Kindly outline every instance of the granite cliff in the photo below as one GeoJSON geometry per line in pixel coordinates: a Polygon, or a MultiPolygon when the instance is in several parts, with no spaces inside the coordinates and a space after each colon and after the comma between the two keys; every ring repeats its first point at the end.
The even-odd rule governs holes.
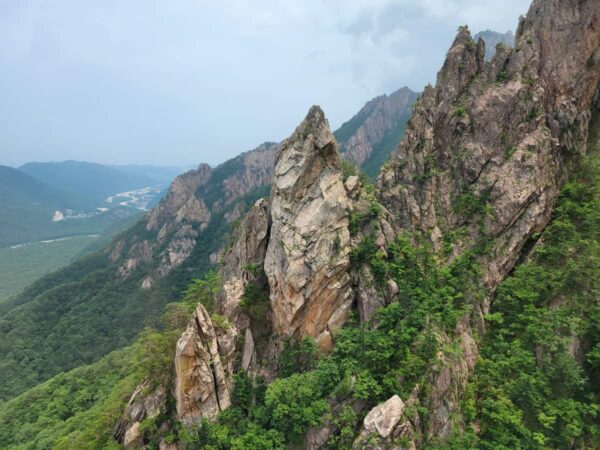
{"type": "MultiPolygon", "coordinates": [[[[231,405],[235,374],[242,372],[253,380],[276,381],[284,349],[307,338],[313,339],[323,359],[361,350],[335,347],[340,330],[356,310],[358,318],[350,321],[356,333],[385,332],[389,324],[376,313],[390,305],[402,317],[412,313],[400,309],[411,302],[398,296],[416,292],[402,285],[411,267],[401,267],[395,258],[404,257],[400,244],[432,249],[428,267],[448,277],[457,261],[476,265],[474,289],[458,285],[462,306],[446,329],[431,317],[422,322],[406,351],[415,355],[425,340],[435,341],[436,349],[430,359],[414,360],[417,381],[376,405],[368,395],[347,396],[337,388],[320,392],[319,406],[334,413],[308,425],[303,444],[306,449],[327,448],[348,432],[352,449],[415,448],[440,444],[464,429],[461,405],[486,332],[486,317],[498,286],[530,250],[549,221],[560,190],[580,158],[588,152],[589,124],[600,81],[600,3],[594,0],[535,0],[519,24],[513,48],[498,46],[492,59],[487,62],[484,40],[474,41],[467,27],[461,27],[438,74],[436,86],[427,86],[416,104],[402,140],[380,172],[375,187],[371,187],[354,174],[344,173],[335,139],[320,108],[314,106],[293,134],[277,148],[270,199],[259,199],[243,218],[233,244],[224,251],[220,273],[223,287],[213,311],[230,324],[217,330],[204,306],[199,306],[177,345],[173,375],[176,418],[190,428],[206,420],[214,422],[231,405]],[[343,412],[351,423],[342,425],[338,417],[343,412]]],[[[365,107],[370,117],[341,146],[348,158],[363,162],[371,151],[363,139],[386,128],[373,112],[386,107],[385,97],[365,107]]],[[[353,367],[340,381],[351,392],[361,381],[361,368],[353,367]]],[[[407,382],[402,368],[394,368],[384,382],[395,387],[407,382]]],[[[126,415],[118,427],[118,436],[124,436],[140,424],[126,415]]],[[[379,364],[394,357],[375,352],[367,357],[379,364]]],[[[386,337],[403,331],[392,327],[386,337]]],[[[285,415],[295,404],[277,412],[285,415]]]]}

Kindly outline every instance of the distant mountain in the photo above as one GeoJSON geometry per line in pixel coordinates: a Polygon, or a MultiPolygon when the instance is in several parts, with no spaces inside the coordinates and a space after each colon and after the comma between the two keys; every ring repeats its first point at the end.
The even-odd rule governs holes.
{"type": "Polygon", "coordinates": [[[112,206],[104,204],[107,198],[116,194],[139,189],[160,184],[166,184],[170,181],[166,175],[158,175],[158,170],[151,174],[143,174],[139,166],[134,166],[127,169],[121,169],[94,163],[75,161],[65,161],[63,162],[33,162],[23,165],[19,169],[46,184],[65,191],[76,192],[85,199],[87,208],[91,209],[101,206],[112,206]],[[157,178],[164,180],[157,182],[157,178]]]}
{"type": "Polygon", "coordinates": [[[404,133],[405,126],[412,112],[412,105],[420,95],[405,86],[391,94],[377,97],[366,103],[360,111],[333,133],[339,143],[341,155],[347,160],[362,168],[369,176],[374,177],[378,172],[382,164],[397,145],[404,133]]]}
{"type": "Polygon", "coordinates": [[[157,184],[163,184],[167,185],[171,183],[176,176],[188,170],[182,167],[170,166],[162,166],[144,165],[131,164],[127,165],[109,165],[107,167],[138,177],[149,180],[153,180],[157,184]]]}
{"type": "Polygon", "coordinates": [[[73,193],[51,186],[20,170],[5,166],[0,166],[0,201],[30,205],[36,205],[48,208],[62,209],[66,208],[77,209],[83,207],[84,203],[84,199],[73,193]]]}
{"type": "Polygon", "coordinates": [[[507,31],[506,33],[502,33],[487,29],[489,30],[482,31],[478,33],[473,36],[473,40],[476,42],[481,38],[485,42],[486,46],[485,53],[485,60],[488,61],[493,57],[496,51],[496,46],[501,43],[509,47],[514,47],[515,43],[515,37],[512,31],[507,31]]]}
{"type": "Polygon", "coordinates": [[[7,166],[0,166],[0,236],[0,247],[47,239],[57,238],[71,235],[101,233],[108,227],[113,225],[130,216],[139,214],[135,209],[119,207],[106,212],[102,212],[87,207],[89,203],[86,197],[77,193],[62,189],[46,184],[24,172],[7,166]],[[57,211],[61,212],[55,217],[57,211]]]}

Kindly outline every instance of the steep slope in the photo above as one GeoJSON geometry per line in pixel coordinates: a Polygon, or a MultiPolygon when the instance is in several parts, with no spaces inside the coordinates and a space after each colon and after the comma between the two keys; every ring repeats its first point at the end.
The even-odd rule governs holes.
{"type": "Polygon", "coordinates": [[[481,262],[482,276],[487,295],[473,305],[474,311],[458,324],[448,341],[460,339],[467,344],[462,356],[441,358],[442,369],[431,369],[429,394],[420,399],[421,406],[427,409],[429,419],[424,428],[424,440],[448,436],[453,428],[453,416],[457,413],[466,382],[473,368],[478,349],[473,337],[484,332],[482,316],[488,313],[491,294],[515,264],[528,239],[547,224],[561,185],[568,176],[572,160],[585,151],[592,100],[597,92],[600,73],[596,67],[600,52],[600,3],[593,1],[534,1],[527,16],[520,21],[514,49],[499,49],[490,64],[484,64],[484,45],[473,42],[466,28],[461,29],[438,76],[436,88],[427,87],[407,128],[407,134],[390,164],[383,169],[378,181],[382,202],[394,215],[396,229],[429,234],[435,249],[449,243],[451,260],[472,251],[481,262]]]}
{"type": "MultiPolygon", "coordinates": [[[[485,42],[474,42],[467,28],[462,26],[438,75],[436,87],[428,86],[417,104],[400,145],[379,176],[375,190],[352,176],[344,180],[336,162],[335,146],[321,112],[315,107],[282,148],[277,161],[270,205],[258,202],[251,210],[221,270],[223,292],[215,306],[200,305],[178,344],[175,362],[176,410],[165,401],[153,426],[180,437],[192,432],[191,446],[239,447],[259,442],[271,449],[302,445],[306,448],[417,448],[467,445],[465,422],[472,410],[467,390],[486,331],[485,319],[498,287],[526,254],[549,222],[561,190],[587,151],[589,121],[600,80],[600,3],[594,0],[536,0],[518,26],[515,49],[499,46],[491,62],[485,63],[485,42]],[[256,224],[268,233],[265,240],[247,240],[256,224]],[[349,314],[349,305],[355,305],[362,323],[349,314]],[[332,204],[323,200],[326,192],[338,199],[332,204]],[[321,347],[321,356],[315,363],[315,350],[321,347]],[[315,218],[328,218],[315,228],[315,218]],[[270,381],[265,391],[260,378],[270,381]],[[239,255],[253,255],[250,261],[239,255]]],[[[565,449],[598,437],[592,422],[598,402],[590,400],[577,433],[556,408],[580,408],[568,400],[537,416],[538,426],[572,433],[565,449]]],[[[127,411],[121,421],[131,433],[128,447],[157,443],[127,411]]],[[[537,432],[521,442],[550,446],[553,441],[537,432]]],[[[595,199],[582,196],[585,206],[593,227],[595,199]]],[[[579,377],[570,368],[569,381],[577,385],[579,377]]],[[[572,345],[571,356],[576,357],[578,344],[572,345]]],[[[541,347],[539,361],[549,357],[541,347]]]]}
{"type": "Polygon", "coordinates": [[[357,166],[362,167],[369,176],[376,176],[382,164],[388,157],[403,135],[405,126],[412,112],[412,108],[419,95],[408,88],[404,87],[389,95],[383,95],[367,102],[359,112],[335,131],[334,135],[340,146],[340,151],[345,159],[357,166]]]}
{"type": "Polygon", "coordinates": [[[253,152],[249,152],[213,170],[204,165],[177,178],[163,201],[134,226],[120,235],[110,245],[35,283],[19,295],[1,305],[0,334],[0,375],[4,381],[0,391],[0,399],[6,399],[60,372],[94,361],[114,349],[130,343],[144,326],[157,324],[164,305],[178,296],[192,278],[204,275],[218,260],[217,251],[223,246],[234,221],[265,191],[270,181],[270,172],[264,168],[263,159],[274,152],[274,145],[265,145],[253,152]],[[208,213],[201,194],[203,188],[220,201],[220,208],[208,213]]]}
{"type": "Polygon", "coordinates": [[[550,222],[538,239],[532,250],[511,275],[500,284],[487,319],[488,330],[483,341],[480,358],[466,390],[473,409],[466,416],[469,431],[476,422],[480,433],[466,433],[462,440],[475,448],[598,448],[600,442],[595,411],[600,403],[600,352],[600,301],[598,297],[600,266],[600,137],[600,120],[596,109],[596,118],[591,122],[589,156],[578,164],[569,181],[562,189],[550,222]]]}

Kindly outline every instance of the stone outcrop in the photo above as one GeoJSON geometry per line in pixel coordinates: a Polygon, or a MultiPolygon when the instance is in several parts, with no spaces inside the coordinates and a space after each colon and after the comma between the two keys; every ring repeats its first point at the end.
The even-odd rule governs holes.
{"type": "Polygon", "coordinates": [[[398,395],[394,395],[390,399],[372,408],[365,417],[363,421],[362,431],[354,442],[353,448],[357,449],[380,450],[390,449],[401,450],[414,450],[417,448],[413,441],[415,434],[412,423],[405,416],[406,405],[398,395]],[[399,444],[396,442],[407,442],[407,444],[399,444]]]}
{"type": "Polygon", "coordinates": [[[261,198],[253,205],[240,225],[236,241],[223,257],[223,265],[220,271],[222,286],[216,309],[227,321],[227,328],[223,330],[215,327],[207,311],[202,305],[198,305],[192,320],[178,342],[175,359],[176,379],[176,389],[175,394],[178,418],[187,425],[197,423],[202,419],[214,419],[219,412],[229,407],[231,403],[230,391],[233,375],[239,367],[246,371],[256,370],[256,352],[250,320],[239,307],[246,286],[261,276],[257,272],[262,266],[265,256],[270,223],[268,202],[261,198]],[[238,344],[237,335],[244,336],[243,345],[238,344]]]}
{"type": "MultiPolygon", "coordinates": [[[[372,155],[376,146],[380,145],[384,139],[396,134],[395,138],[398,139],[412,111],[412,105],[420,95],[405,86],[391,94],[377,97],[368,102],[351,120],[347,122],[334,133],[339,140],[340,151],[345,159],[358,166],[362,166],[372,155]]],[[[381,156],[382,162],[398,141],[391,139],[389,145],[383,150],[386,154],[381,156]]]]}
{"type": "Polygon", "coordinates": [[[150,383],[146,380],[138,386],[132,395],[124,412],[113,429],[113,436],[117,441],[123,443],[125,450],[144,448],[143,435],[140,429],[140,425],[143,420],[156,418],[160,413],[165,411],[167,393],[164,387],[159,384],[154,390],[150,389],[150,383]],[[146,391],[151,390],[150,394],[146,391]]]}
{"type": "Polygon", "coordinates": [[[351,302],[350,293],[350,279],[347,273],[349,262],[348,200],[342,179],[341,163],[335,140],[321,109],[315,106],[311,108],[306,118],[290,138],[284,142],[277,159],[273,179],[271,197],[271,214],[272,224],[265,262],[265,272],[268,278],[274,330],[285,340],[293,336],[298,337],[309,336],[317,338],[322,349],[330,348],[332,344],[331,330],[342,324],[351,302]]]}
{"type": "Polygon", "coordinates": [[[162,230],[164,226],[171,227],[177,223],[184,221],[192,223],[206,223],[210,218],[210,213],[201,199],[196,197],[195,193],[202,186],[208,183],[212,174],[212,170],[208,164],[202,164],[195,170],[189,171],[175,178],[171,185],[165,198],[148,215],[146,219],[146,228],[148,231],[155,230],[162,230]]]}
{"type": "MultiPolygon", "coordinates": [[[[491,248],[481,259],[484,284],[490,294],[512,269],[528,239],[547,224],[561,185],[569,172],[569,159],[585,152],[591,105],[600,81],[600,3],[592,0],[536,0],[519,25],[514,49],[500,48],[489,63],[484,62],[484,42],[473,42],[467,28],[462,28],[448,53],[446,61],[438,76],[436,86],[426,88],[407,127],[406,134],[390,163],[381,172],[378,183],[381,201],[396,219],[393,225],[397,231],[418,231],[430,235],[435,247],[440,248],[443,236],[460,228],[464,237],[455,242],[450,259],[480,244],[484,238],[491,248]]],[[[450,418],[457,408],[464,382],[469,377],[478,351],[471,323],[481,332],[483,328],[482,315],[489,311],[489,298],[477,304],[472,322],[465,320],[448,339],[459,339],[465,347],[461,357],[446,362],[440,355],[442,370],[432,370],[431,381],[433,388],[422,405],[430,411],[426,434],[431,437],[445,437],[451,432],[450,418]]]]}
{"type": "Polygon", "coordinates": [[[202,418],[213,419],[221,411],[227,409],[231,404],[230,383],[225,370],[226,363],[221,357],[217,332],[208,313],[202,305],[198,304],[191,322],[177,343],[175,361],[176,380],[175,393],[178,419],[185,424],[198,423],[202,418]]]}

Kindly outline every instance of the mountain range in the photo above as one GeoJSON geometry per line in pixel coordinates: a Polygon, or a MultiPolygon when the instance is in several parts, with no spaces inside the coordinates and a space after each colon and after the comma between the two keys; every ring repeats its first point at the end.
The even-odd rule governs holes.
{"type": "Polygon", "coordinates": [[[598,302],[600,261],[599,168],[600,4],[594,0],[534,0],[527,16],[520,19],[513,46],[496,44],[491,56],[484,39],[474,40],[467,26],[461,26],[433,85],[418,95],[406,88],[368,102],[355,116],[333,133],[321,107],[313,106],[286,141],[265,143],[214,168],[204,164],[175,178],[161,202],[103,248],[39,280],[0,307],[0,446],[8,448],[209,448],[306,449],[529,448],[596,448],[600,443],[596,417],[600,406],[600,306],[598,302]]]}

